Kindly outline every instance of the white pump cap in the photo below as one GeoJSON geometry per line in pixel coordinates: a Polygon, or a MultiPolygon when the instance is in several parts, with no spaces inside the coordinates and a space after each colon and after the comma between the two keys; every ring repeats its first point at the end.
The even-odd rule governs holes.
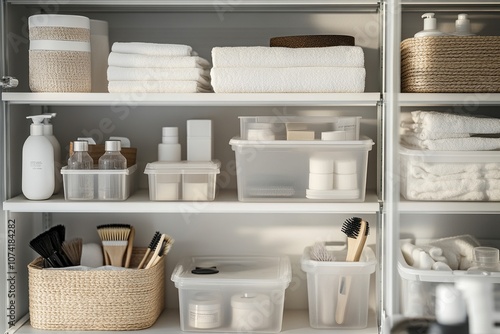
{"type": "Polygon", "coordinates": [[[455,35],[471,35],[470,21],[468,18],[468,14],[463,13],[459,14],[458,13],[458,18],[455,22],[455,35]]]}
{"type": "Polygon", "coordinates": [[[30,119],[34,122],[30,126],[30,135],[44,135],[43,128],[44,130],[44,123],[43,125],[44,120],[53,117],[49,114],[41,114],[43,115],[28,116],[25,118],[30,119]]]}
{"type": "Polygon", "coordinates": [[[437,26],[437,22],[435,17],[433,16],[436,14],[432,13],[426,13],[422,15],[422,18],[424,18],[424,30],[436,30],[437,26]]]}
{"type": "Polygon", "coordinates": [[[53,133],[53,127],[51,123],[50,122],[51,119],[56,117],[56,113],[46,114],[51,116],[50,117],[44,118],[44,124],[43,131],[44,135],[52,135],[53,133]]]}

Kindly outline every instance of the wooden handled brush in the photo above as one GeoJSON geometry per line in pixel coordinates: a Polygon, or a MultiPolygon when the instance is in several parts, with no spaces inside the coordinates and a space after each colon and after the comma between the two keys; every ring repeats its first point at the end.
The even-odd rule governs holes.
{"type": "Polygon", "coordinates": [[[146,269],[148,269],[152,267],[158,263],[164,255],[165,255],[170,251],[171,245],[172,245],[174,241],[170,236],[166,234],[162,234],[151,258],[145,268],[146,269]]]}
{"type": "Polygon", "coordinates": [[[137,269],[141,269],[144,266],[149,255],[156,247],[161,237],[161,236],[160,232],[156,231],[147,249],[145,254],[137,268],[137,269]]]}
{"type": "Polygon", "coordinates": [[[98,233],[100,238],[101,238],[103,249],[105,259],[110,261],[105,263],[114,266],[122,267],[124,264],[124,258],[127,248],[130,234],[131,230],[131,226],[127,224],[109,224],[97,226],[98,233]]]}
{"type": "MultiPolygon", "coordinates": [[[[367,236],[369,233],[369,223],[360,218],[354,217],[346,220],[343,225],[341,231],[347,235],[347,251],[346,262],[355,262],[359,261],[362,252],[366,241],[367,236]]],[[[346,308],[352,279],[351,275],[346,277],[341,277],[339,287],[335,319],[338,324],[343,324],[345,319],[346,308]]]]}

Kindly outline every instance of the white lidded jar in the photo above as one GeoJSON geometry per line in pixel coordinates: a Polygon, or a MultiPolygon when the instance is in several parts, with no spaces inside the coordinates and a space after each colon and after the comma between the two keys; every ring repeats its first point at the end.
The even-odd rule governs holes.
{"type": "Polygon", "coordinates": [[[220,295],[216,293],[204,292],[199,292],[193,296],[193,297],[189,302],[189,313],[188,317],[189,321],[189,325],[191,328],[202,329],[212,329],[220,327],[222,324],[222,303],[220,295]]]}
{"type": "Polygon", "coordinates": [[[54,192],[55,185],[54,166],[54,150],[50,141],[43,133],[43,119],[52,117],[46,113],[46,115],[28,116],[27,118],[32,119],[33,123],[30,127],[30,135],[26,140],[23,146],[22,153],[22,191],[25,197],[31,200],[44,200],[50,198],[54,192]]]}
{"type": "Polygon", "coordinates": [[[54,161],[55,183],[54,194],[58,194],[61,189],[62,185],[62,179],[60,171],[62,166],[61,157],[61,147],[59,142],[53,133],[53,126],[50,122],[56,115],[56,113],[51,113],[49,118],[44,118],[43,127],[43,132],[44,136],[48,138],[52,145],[54,150],[54,161]]]}
{"type": "Polygon", "coordinates": [[[73,153],[68,160],[67,168],[71,170],[81,170],[81,172],[77,174],[67,174],[67,182],[66,191],[68,192],[67,197],[73,200],[89,200],[94,199],[94,176],[90,173],[84,171],[93,169],[93,160],[88,151],[88,141],[73,141],[73,153]]]}
{"type": "MultiPolygon", "coordinates": [[[[99,159],[98,164],[100,170],[123,170],[127,168],[127,160],[121,153],[121,141],[105,141],[105,152],[99,159]]],[[[125,189],[125,186],[122,182],[120,175],[111,173],[101,173],[98,178],[98,198],[105,200],[116,200],[122,198],[122,193],[125,189]]]]}
{"type": "Polygon", "coordinates": [[[158,146],[158,161],[167,161],[176,162],[181,161],[181,146],[178,142],[178,127],[162,127],[162,142],[158,146]]]}

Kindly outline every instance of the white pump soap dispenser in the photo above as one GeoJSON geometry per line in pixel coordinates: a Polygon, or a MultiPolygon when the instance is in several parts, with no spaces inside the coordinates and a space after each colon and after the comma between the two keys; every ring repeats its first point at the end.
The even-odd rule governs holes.
{"type": "Polygon", "coordinates": [[[458,18],[455,22],[455,31],[452,35],[461,36],[471,36],[475,34],[471,33],[470,21],[468,18],[468,14],[461,13],[463,14],[458,14],[458,18]]]}
{"type": "Polygon", "coordinates": [[[445,34],[437,29],[437,22],[435,16],[434,18],[435,13],[426,13],[422,15],[422,18],[424,18],[424,30],[418,32],[413,36],[416,38],[420,37],[435,36],[444,36],[445,34]]]}
{"type": "Polygon", "coordinates": [[[61,153],[61,147],[59,142],[53,133],[53,126],[50,122],[51,119],[55,118],[56,113],[47,114],[51,117],[45,117],[43,124],[43,131],[44,135],[48,138],[52,145],[54,150],[54,163],[55,181],[55,185],[54,194],[57,194],[61,190],[62,186],[62,176],[60,172],[62,166],[61,153]]]}
{"type": "Polygon", "coordinates": [[[48,113],[43,115],[27,116],[28,119],[32,119],[33,123],[30,127],[30,135],[26,140],[23,146],[22,153],[22,191],[25,197],[31,200],[44,200],[50,198],[54,192],[55,187],[54,166],[54,149],[49,139],[44,134],[44,127],[43,123],[45,118],[52,118],[48,113]]]}

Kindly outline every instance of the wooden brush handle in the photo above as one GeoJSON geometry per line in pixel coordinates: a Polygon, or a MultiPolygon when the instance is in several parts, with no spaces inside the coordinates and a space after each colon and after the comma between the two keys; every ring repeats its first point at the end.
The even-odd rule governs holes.
{"type": "Polygon", "coordinates": [[[143,268],[144,265],[151,251],[151,249],[149,248],[147,248],[146,252],[138,266],[137,269],[139,269],[143,268]]]}
{"type": "Polygon", "coordinates": [[[153,266],[158,256],[160,250],[162,246],[164,239],[165,241],[166,235],[164,234],[163,233],[160,239],[150,260],[145,268],[146,269],[148,269],[153,266]]]}
{"type": "Polygon", "coordinates": [[[135,235],[135,228],[132,226],[131,225],[128,241],[126,253],[125,263],[124,266],[125,268],[129,268],[130,266],[131,257],[133,248],[133,244],[135,235]]]}
{"type": "Polygon", "coordinates": [[[352,278],[352,276],[340,277],[339,290],[337,296],[337,303],[335,316],[335,320],[337,324],[342,324],[344,323],[347,304],[352,278]]]}

